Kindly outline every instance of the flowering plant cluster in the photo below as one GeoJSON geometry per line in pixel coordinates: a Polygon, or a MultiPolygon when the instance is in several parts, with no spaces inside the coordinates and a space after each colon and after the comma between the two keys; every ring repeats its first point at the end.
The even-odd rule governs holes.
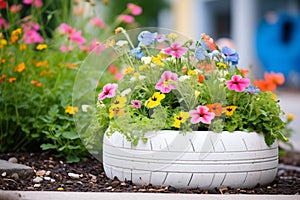
{"type": "Polygon", "coordinates": [[[203,33],[198,41],[187,40],[181,44],[179,40],[179,35],[173,33],[167,34],[160,34],[156,32],[142,31],[137,36],[138,44],[134,46],[127,33],[123,28],[117,28],[116,33],[125,35],[127,39],[116,41],[112,47],[119,54],[123,68],[123,78],[116,83],[107,83],[98,94],[98,120],[108,136],[116,131],[125,134],[126,138],[134,144],[138,143],[139,139],[147,140],[144,135],[147,131],[167,129],[172,130],[178,130],[183,133],[194,130],[211,130],[215,132],[226,130],[231,132],[239,130],[264,134],[266,143],[270,145],[276,140],[287,141],[286,129],[289,122],[282,119],[283,112],[280,107],[275,94],[267,90],[267,84],[272,85],[272,89],[278,85],[283,84],[285,78],[280,74],[273,73],[264,75],[268,81],[262,80],[252,81],[248,76],[248,70],[238,68],[239,56],[236,51],[227,47],[219,48],[210,36],[203,33]]]}
{"type": "MultiPolygon", "coordinates": [[[[96,4],[93,0],[55,1],[29,0],[12,1],[0,0],[0,91],[1,95],[0,102],[0,152],[15,151],[31,151],[40,148],[44,150],[55,150],[59,156],[65,156],[69,162],[77,161],[88,153],[82,143],[76,130],[73,115],[78,112],[78,107],[72,106],[72,92],[74,80],[80,64],[90,51],[98,45],[99,55],[105,46],[100,42],[101,38],[111,34],[117,25],[134,22],[136,16],[142,14],[142,8],[130,2],[121,14],[116,16],[113,26],[105,23],[96,11],[96,4]],[[86,13],[88,6],[92,12],[86,13]],[[130,17],[130,21],[125,20],[130,17]]],[[[113,79],[116,74],[111,74],[108,79],[113,79]]]]}

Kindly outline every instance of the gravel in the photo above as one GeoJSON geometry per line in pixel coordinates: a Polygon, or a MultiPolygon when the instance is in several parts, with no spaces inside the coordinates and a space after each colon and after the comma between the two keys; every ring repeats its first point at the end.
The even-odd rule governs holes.
{"type": "Polygon", "coordinates": [[[299,194],[300,188],[300,153],[292,152],[288,152],[280,158],[280,163],[278,173],[275,179],[271,184],[263,186],[259,185],[251,189],[241,189],[223,188],[211,190],[202,190],[198,188],[190,189],[180,189],[170,186],[155,187],[151,185],[146,185],[138,186],[129,181],[122,182],[117,179],[111,180],[106,177],[101,163],[92,157],[86,159],[77,163],[68,164],[63,160],[46,153],[16,153],[0,154],[0,159],[8,160],[14,156],[20,164],[25,164],[35,170],[35,175],[27,178],[20,178],[12,175],[10,176],[3,173],[0,177],[0,190],[12,190],[35,191],[65,191],[88,192],[137,192],[160,193],[181,193],[214,194],[299,194]]]}

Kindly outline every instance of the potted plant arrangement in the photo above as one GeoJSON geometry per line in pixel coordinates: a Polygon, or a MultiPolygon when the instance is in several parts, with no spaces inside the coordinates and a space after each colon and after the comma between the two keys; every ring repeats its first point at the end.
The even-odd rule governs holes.
{"type": "MultiPolygon", "coordinates": [[[[129,34],[122,28],[117,28],[116,33],[125,37],[121,40],[115,41],[110,40],[109,47],[114,50],[122,64],[123,69],[122,78],[116,83],[107,83],[102,87],[97,96],[96,115],[101,127],[105,132],[103,143],[103,164],[106,175],[110,178],[116,177],[121,180],[129,180],[137,184],[170,185],[179,188],[197,187],[205,189],[220,187],[248,188],[261,184],[266,184],[273,181],[277,173],[278,157],[278,141],[287,142],[287,122],[282,117],[283,113],[276,97],[271,91],[262,91],[254,85],[249,72],[238,67],[239,56],[236,51],[227,47],[219,48],[210,36],[203,33],[198,41],[183,38],[178,34],[171,33],[165,34],[145,30],[140,32],[136,38],[131,39],[129,34]]],[[[283,78],[280,74],[272,74],[276,77],[283,78]]]]}

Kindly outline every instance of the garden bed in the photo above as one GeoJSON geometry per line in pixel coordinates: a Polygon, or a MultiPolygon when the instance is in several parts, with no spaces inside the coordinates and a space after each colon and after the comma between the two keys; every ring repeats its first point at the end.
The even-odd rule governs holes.
{"type": "Polygon", "coordinates": [[[263,186],[257,186],[251,189],[238,189],[224,188],[212,190],[202,190],[197,188],[193,189],[177,189],[171,186],[163,187],[154,187],[150,185],[141,186],[137,186],[128,181],[129,182],[121,182],[117,179],[111,180],[105,177],[102,165],[99,161],[93,158],[87,158],[86,160],[76,163],[69,164],[64,161],[46,153],[22,153],[0,154],[0,159],[8,160],[9,158],[14,157],[18,159],[18,163],[32,167],[36,172],[37,176],[31,177],[24,179],[19,179],[15,177],[5,176],[1,175],[0,180],[0,190],[44,191],[65,191],[88,192],[142,192],[165,193],[186,193],[209,194],[299,194],[300,188],[300,153],[292,152],[288,152],[280,158],[280,163],[278,173],[275,179],[271,184],[263,186]],[[38,176],[41,178],[39,183],[33,181],[38,176]]]}

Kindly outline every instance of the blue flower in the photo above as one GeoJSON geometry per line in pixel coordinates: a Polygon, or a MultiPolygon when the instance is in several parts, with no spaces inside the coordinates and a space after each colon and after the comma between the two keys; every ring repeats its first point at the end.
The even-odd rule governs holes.
{"type": "Polygon", "coordinates": [[[144,53],[142,52],[140,47],[136,47],[136,48],[131,49],[129,53],[130,56],[135,56],[136,59],[141,59],[144,55],[144,53]]]}
{"type": "Polygon", "coordinates": [[[245,92],[247,92],[251,94],[256,94],[260,92],[260,89],[256,86],[250,85],[246,90],[245,88],[245,92]]]}
{"type": "Polygon", "coordinates": [[[234,50],[226,46],[222,48],[222,52],[225,56],[225,60],[226,62],[231,61],[231,62],[233,65],[237,65],[238,63],[239,57],[238,53],[234,50]]]}
{"type": "Polygon", "coordinates": [[[138,41],[140,42],[139,46],[141,44],[146,46],[151,44],[155,42],[157,39],[158,34],[157,32],[153,33],[152,33],[148,31],[142,31],[138,36],[138,41]]]}

